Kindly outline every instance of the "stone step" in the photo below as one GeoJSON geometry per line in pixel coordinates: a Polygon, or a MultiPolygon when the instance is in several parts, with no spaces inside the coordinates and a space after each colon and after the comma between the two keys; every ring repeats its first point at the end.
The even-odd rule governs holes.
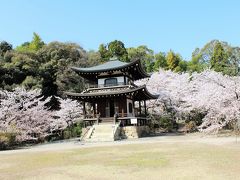
{"type": "Polygon", "coordinates": [[[103,133],[93,132],[92,136],[100,136],[100,135],[104,136],[108,136],[114,134],[111,132],[107,132],[103,133]]]}
{"type": "Polygon", "coordinates": [[[114,126],[110,125],[101,125],[97,126],[94,126],[95,130],[101,130],[101,129],[105,130],[109,130],[114,129],[114,126]]]}
{"type": "Polygon", "coordinates": [[[101,124],[99,125],[95,125],[94,128],[97,129],[111,128],[114,128],[114,125],[110,124],[101,124]]]}
{"type": "Polygon", "coordinates": [[[94,129],[94,133],[108,133],[109,131],[109,133],[113,132],[113,131],[112,127],[111,129],[106,129],[108,128],[104,129],[94,129]]]}
{"type": "Polygon", "coordinates": [[[96,139],[113,139],[113,136],[97,136],[95,137],[94,137],[89,138],[93,140],[96,139]]]}
{"type": "Polygon", "coordinates": [[[92,142],[109,142],[110,140],[110,142],[115,140],[112,138],[96,138],[92,139],[89,139],[85,141],[92,142]]]}
{"type": "Polygon", "coordinates": [[[102,122],[99,124],[106,125],[114,125],[114,123],[112,122],[102,122]]]}
{"type": "Polygon", "coordinates": [[[115,126],[116,125],[110,124],[105,124],[101,123],[98,125],[94,125],[93,127],[94,129],[90,138],[88,139],[93,142],[96,141],[114,141],[114,137],[113,133],[115,126]]]}
{"type": "Polygon", "coordinates": [[[114,127],[114,124],[103,124],[101,123],[97,125],[94,125],[94,127],[102,128],[103,127],[114,127]]]}
{"type": "Polygon", "coordinates": [[[96,129],[94,130],[103,129],[109,130],[114,128],[114,127],[107,125],[108,126],[104,126],[100,127],[102,126],[96,127],[97,126],[93,127],[96,129]]]}
{"type": "Polygon", "coordinates": [[[104,136],[108,136],[114,134],[111,132],[102,132],[104,133],[93,132],[92,136],[96,136],[96,135],[100,136],[100,135],[104,136]]]}
{"type": "Polygon", "coordinates": [[[104,123],[109,123],[113,124],[114,123],[114,119],[112,118],[103,118],[99,120],[101,121],[99,122],[104,123]]]}
{"type": "Polygon", "coordinates": [[[105,135],[112,134],[113,133],[112,129],[111,131],[93,131],[92,135],[93,134],[101,134],[105,135]]]}

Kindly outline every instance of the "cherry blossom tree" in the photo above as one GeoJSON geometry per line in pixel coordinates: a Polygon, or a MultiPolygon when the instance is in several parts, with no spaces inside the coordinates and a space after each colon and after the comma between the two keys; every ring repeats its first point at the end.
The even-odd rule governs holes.
{"type": "MultiPolygon", "coordinates": [[[[239,98],[240,92],[240,77],[232,77],[213,71],[207,70],[201,73],[195,73],[191,74],[185,73],[180,74],[169,71],[160,70],[158,73],[154,73],[147,82],[147,88],[153,93],[159,94],[159,98],[156,100],[148,102],[148,106],[152,113],[161,114],[167,109],[171,109],[175,116],[175,118],[182,118],[194,111],[205,115],[202,120],[202,124],[198,127],[201,132],[215,133],[230,123],[234,123],[240,119],[240,102],[239,98]]],[[[135,82],[140,84],[146,82],[146,80],[135,82]]]]}
{"type": "Polygon", "coordinates": [[[82,117],[83,119],[83,109],[81,104],[76,100],[66,99],[58,98],[60,102],[60,110],[55,112],[56,113],[55,115],[60,118],[59,120],[65,123],[65,127],[73,124],[80,120],[82,117]]]}
{"type": "Polygon", "coordinates": [[[60,102],[61,106],[60,111],[50,111],[45,105],[50,99],[49,97],[45,100],[41,100],[40,95],[40,90],[33,90],[27,91],[22,88],[17,88],[12,92],[4,91],[0,91],[0,131],[10,131],[13,129],[17,132],[18,136],[17,137],[18,141],[23,141],[35,139],[44,138],[50,135],[55,131],[64,130],[68,126],[68,122],[71,121],[74,123],[82,114],[82,110],[81,106],[77,101],[73,101],[69,99],[58,98],[60,102]]]}

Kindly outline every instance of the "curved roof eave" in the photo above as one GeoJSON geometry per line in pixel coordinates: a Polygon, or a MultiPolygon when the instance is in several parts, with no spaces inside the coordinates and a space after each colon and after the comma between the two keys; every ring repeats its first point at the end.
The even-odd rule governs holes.
{"type": "Polygon", "coordinates": [[[143,71],[140,60],[139,59],[128,63],[119,61],[109,61],[103,64],[96,66],[85,68],[72,67],[70,68],[74,70],[75,71],[84,73],[93,72],[102,72],[106,71],[119,70],[125,68],[126,68],[135,64],[139,64],[141,67],[141,71],[143,71]]]}
{"type": "Polygon", "coordinates": [[[104,72],[114,71],[118,70],[125,69],[133,65],[136,65],[139,73],[138,74],[136,79],[135,77],[135,80],[139,80],[138,79],[150,77],[150,75],[145,72],[142,67],[140,60],[139,59],[128,63],[127,63],[119,61],[110,61],[104,64],[93,67],[87,68],[83,68],[71,67],[71,69],[83,76],[88,75],[89,77],[90,73],[92,75],[104,72]],[[113,64],[114,62],[114,66],[113,64]],[[139,76],[140,74],[140,78],[139,76]]]}
{"type": "Polygon", "coordinates": [[[158,94],[154,94],[150,93],[146,87],[146,85],[144,85],[146,93],[147,93],[151,100],[152,99],[158,99],[159,98],[159,94],[157,95],[158,94]]]}
{"type": "Polygon", "coordinates": [[[83,98],[94,96],[102,96],[115,95],[128,93],[132,93],[138,91],[145,91],[145,95],[150,99],[156,99],[160,96],[158,95],[154,95],[149,92],[146,87],[146,85],[142,85],[144,86],[141,86],[137,88],[121,91],[115,91],[106,93],[108,94],[104,93],[76,93],[66,92],[64,93],[68,96],[73,96],[83,98]]]}
{"type": "Polygon", "coordinates": [[[123,62],[116,60],[114,61],[110,61],[106,62],[106,63],[91,67],[86,68],[82,68],[72,67],[70,68],[77,72],[87,73],[90,72],[100,72],[116,70],[122,69],[132,65],[138,62],[140,60],[133,61],[129,63],[123,62]]]}

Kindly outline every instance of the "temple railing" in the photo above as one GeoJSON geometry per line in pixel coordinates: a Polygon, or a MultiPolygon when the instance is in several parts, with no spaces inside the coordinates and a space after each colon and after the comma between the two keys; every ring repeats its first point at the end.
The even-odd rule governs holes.
{"type": "Polygon", "coordinates": [[[118,86],[129,85],[127,83],[121,82],[117,82],[119,83],[107,84],[87,84],[86,87],[87,89],[92,88],[100,88],[109,87],[118,86]]]}

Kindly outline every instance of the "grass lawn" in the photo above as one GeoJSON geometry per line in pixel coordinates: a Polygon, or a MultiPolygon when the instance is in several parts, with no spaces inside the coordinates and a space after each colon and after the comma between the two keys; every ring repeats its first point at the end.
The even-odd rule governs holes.
{"type": "Polygon", "coordinates": [[[170,141],[160,139],[149,143],[145,142],[129,144],[101,146],[70,148],[56,150],[36,151],[26,150],[21,152],[7,153],[0,153],[0,180],[9,179],[61,179],[65,180],[70,179],[124,179],[122,180],[131,179],[183,179],[181,180],[196,179],[222,179],[226,180],[231,179],[240,179],[240,143],[215,144],[198,142],[198,139],[189,141],[186,139],[189,137],[170,137],[170,141]]]}

